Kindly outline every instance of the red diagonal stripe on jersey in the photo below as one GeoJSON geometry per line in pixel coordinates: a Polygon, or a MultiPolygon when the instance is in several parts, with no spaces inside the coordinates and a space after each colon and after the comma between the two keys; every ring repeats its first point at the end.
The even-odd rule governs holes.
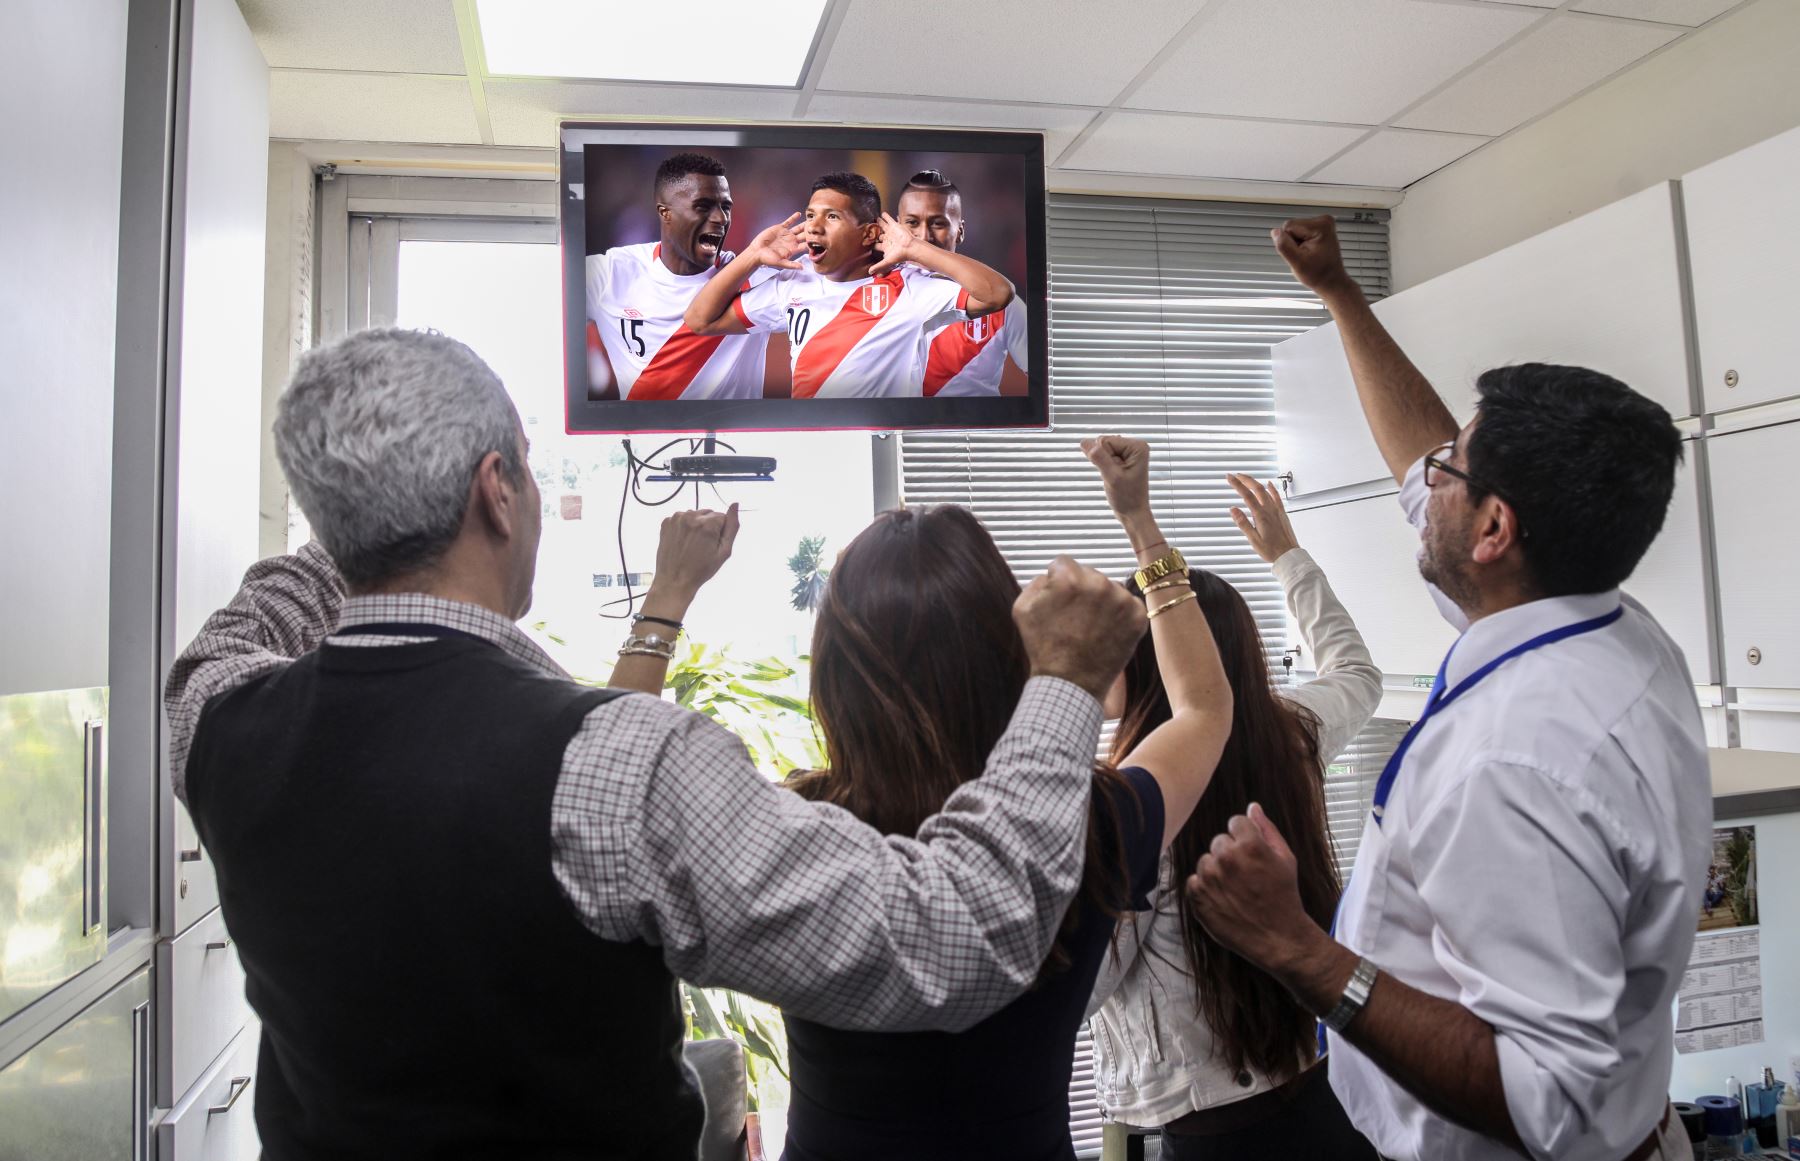
{"type": "Polygon", "coordinates": [[[968,322],[954,324],[944,328],[930,343],[922,393],[928,397],[933,396],[968,365],[1000,333],[1004,319],[1004,311],[982,317],[990,323],[984,338],[978,342],[968,337],[968,322]]]}
{"type": "Polygon", "coordinates": [[[678,399],[718,348],[724,337],[695,335],[684,322],[661,346],[631,387],[628,398],[632,400],[661,400],[678,399]]]}
{"type": "MultiPolygon", "coordinates": [[[[858,342],[873,328],[883,315],[869,313],[863,306],[865,287],[853,292],[838,312],[799,352],[793,367],[792,398],[814,397],[858,342]]],[[[904,278],[895,270],[869,285],[886,284],[891,291],[887,311],[893,310],[905,286],[904,278]]]]}

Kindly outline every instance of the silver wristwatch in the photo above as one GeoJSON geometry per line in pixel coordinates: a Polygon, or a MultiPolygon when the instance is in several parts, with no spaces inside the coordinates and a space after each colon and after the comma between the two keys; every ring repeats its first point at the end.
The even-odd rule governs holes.
{"type": "Polygon", "coordinates": [[[1367,1001],[1379,970],[1367,958],[1361,958],[1335,1007],[1324,1018],[1324,1024],[1341,1035],[1367,1001]]]}

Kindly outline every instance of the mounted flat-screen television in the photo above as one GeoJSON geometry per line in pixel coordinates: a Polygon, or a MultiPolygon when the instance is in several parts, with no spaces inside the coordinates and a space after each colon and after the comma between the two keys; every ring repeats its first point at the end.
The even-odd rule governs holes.
{"type": "Polygon", "coordinates": [[[560,125],[560,234],[563,264],[567,428],[571,432],[965,428],[1045,426],[1048,392],[1043,140],[1039,134],[786,126],[595,123],[570,121],[560,125]]]}

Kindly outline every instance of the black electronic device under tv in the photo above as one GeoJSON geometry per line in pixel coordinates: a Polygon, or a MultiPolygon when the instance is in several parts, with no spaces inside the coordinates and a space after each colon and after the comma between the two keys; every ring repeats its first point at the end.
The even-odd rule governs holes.
{"type": "Polygon", "coordinates": [[[755,126],[566,122],[560,126],[559,209],[564,298],[566,426],[571,433],[1026,427],[1048,423],[1048,350],[1043,137],[1034,133],[859,128],[833,125],[755,126]],[[910,223],[935,242],[898,267],[868,277],[868,266],[881,257],[879,211],[910,223]],[[798,214],[790,269],[744,262],[715,284],[761,231],[798,214]]]}

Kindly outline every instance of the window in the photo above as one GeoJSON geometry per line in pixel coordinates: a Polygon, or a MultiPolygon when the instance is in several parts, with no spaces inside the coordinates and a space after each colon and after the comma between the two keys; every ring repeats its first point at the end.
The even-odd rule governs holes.
{"type": "MultiPolygon", "coordinates": [[[[1285,602],[1278,583],[1237,532],[1227,513],[1236,496],[1222,478],[1227,471],[1246,471],[1266,480],[1277,473],[1270,347],[1329,320],[1321,303],[1293,279],[1269,242],[1269,230],[1288,217],[1319,213],[1308,207],[1051,195],[1048,207],[1051,308],[1052,429],[1041,431],[908,433],[901,439],[901,491],[907,503],[960,503],[978,513],[1021,578],[1037,573],[1063,551],[1118,577],[1136,564],[1077,441],[1084,436],[1114,431],[1152,444],[1152,496],[1164,531],[1187,555],[1239,588],[1257,617],[1272,667],[1286,645],[1285,602]]],[[[1338,226],[1350,268],[1372,298],[1385,294],[1388,282],[1385,212],[1342,211],[1338,226]]],[[[1342,804],[1346,829],[1333,828],[1341,845],[1347,830],[1352,854],[1361,814],[1349,823],[1363,780],[1383,736],[1378,731],[1332,767],[1327,796],[1342,804]]],[[[1070,1100],[1078,1153],[1098,1156],[1101,1129],[1092,1087],[1091,1048],[1083,1032],[1070,1100]]]]}

